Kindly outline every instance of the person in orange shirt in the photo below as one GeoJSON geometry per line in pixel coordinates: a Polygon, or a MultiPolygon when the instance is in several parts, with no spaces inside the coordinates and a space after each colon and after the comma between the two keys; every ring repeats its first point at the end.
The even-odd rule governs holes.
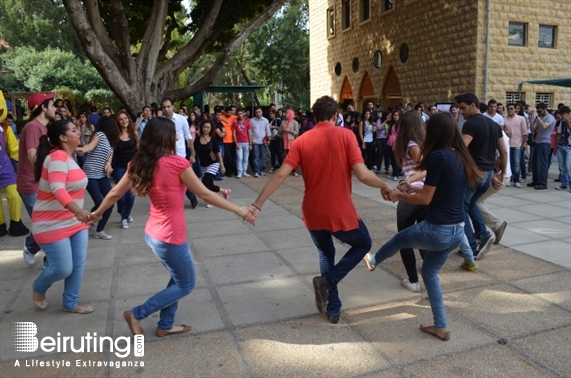
{"type": "Polygon", "coordinates": [[[366,226],[357,213],[351,197],[352,189],[352,172],[362,182],[368,186],[380,188],[385,200],[392,189],[365,166],[355,135],[351,130],[335,126],[339,105],[332,97],[325,96],[318,99],[312,107],[316,124],[314,128],[293,141],[285,161],[268,182],[250,208],[252,216],[247,220],[254,225],[265,201],[283,183],[290,173],[301,167],[305,186],[305,194],[302,204],[303,220],[319,252],[321,276],[313,277],[316,305],[320,313],[326,314],[328,321],[333,324],[338,323],[341,309],[341,302],[338,295],[337,285],[360,261],[368,252],[372,245],[370,236],[366,226]],[[335,265],[335,251],[333,237],[351,246],[348,252],[335,265]]]}
{"type": "Polygon", "coordinates": [[[226,168],[226,177],[232,177],[232,175],[237,175],[236,156],[236,146],[233,135],[232,130],[232,126],[236,119],[236,115],[232,115],[232,107],[226,107],[224,114],[220,116],[219,122],[223,125],[226,134],[223,138],[224,154],[223,152],[224,160],[224,165],[226,168]]]}

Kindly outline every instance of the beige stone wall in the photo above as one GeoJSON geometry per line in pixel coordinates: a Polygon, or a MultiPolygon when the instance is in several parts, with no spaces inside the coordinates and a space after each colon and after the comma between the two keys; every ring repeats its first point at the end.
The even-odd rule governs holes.
{"type": "MultiPolygon", "coordinates": [[[[501,102],[505,101],[505,92],[517,92],[519,83],[528,80],[571,77],[571,0],[544,1],[512,0],[510,1],[492,1],[489,72],[488,89],[488,99],[495,98],[501,102]],[[508,24],[511,22],[527,23],[527,42],[526,47],[508,46],[508,24]],[[538,48],[539,30],[539,25],[553,25],[557,27],[555,49],[543,48],[538,48]]],[[[523,90],[526,102],[534,104],[536,93],[553,93],[553,106],[561,102],[571,104],[571,90],[552,86],[524,84],[523,90]]],[[[480,54],[482,59],[478,59],[478,92],[483,94],[484,72],[484,55],[480,54]]],[[[481,1],[479,23],[485,25],[486,8],[486,1],[481,1]]],[[[484,32],[479,37],[479,50],[483,51],[485,44],[484,32]]]]}
{"type": "MultiPolygon", "coordinates": [[[[381,13],[381,1],[371,0],[371,21],[359,23],[359,12],[360,0],[352,0],[352,24],[349,30],[341,30],[342,0],[309,0],[310,12],[310,51],[311,101],[326,94],[338,99],[343,81],[346,76],[352,85],[354,99],[359,109],[362,102],[359,92],[366,72],[370,75],[374,85],[376,98],[383,98],[383,88],[390,67],[394,67],[400,82],[403,103],[422,101],[426,103],[451,102],[456,94],[471,91],[484,98],[485,31],[486,25],[486,0],[412,0],[397,0],[393,11],[381,13]],[[327,8],[335,7],[336,20],[335,37],[327,38],[327,8]],[[402,43],[407,43],[410,50],[409,60],[404,64],[400,62],[399,54],[402,43]],[[383,59],[381,67],[377,69],[372,65],[372,57],[376,50],[382,51],[383,59]],[[360,70],[354,74],[351,65],[356,56],[360,61],[360,70]],[[342,75],[336,76],[333,69],[337,61],[342,64],[342,75]]],[[[491,41],[488,89],[488,98],[494,97],[503,102],[506,92],[517,91],[517,83],[524,80],[556,77],[571,76],[571,63],[564,52],[571,52],[571,22],[559,22],[557,49],[537,49],[538,23],[551,25],[564,14],[571,15],[571,1],[565,0],[549,1],[536,1],[537,9],[529,9],[530,0],[492,0],[491,41]],[[520,15],[512,21],[528,21],[528,47],[518,48],[507,45],[508,25],[511,13],[520,15]],[[545,4],[552,4],[549,12],[545,8],[545,4]],[[508,68],[515,66],[515,71],[508,68]]],[[[548,87],[524,85],[527,100],[534,99],[536,91],[554,93],[554,102],[571,103],[570,90],[548,87]]]]}

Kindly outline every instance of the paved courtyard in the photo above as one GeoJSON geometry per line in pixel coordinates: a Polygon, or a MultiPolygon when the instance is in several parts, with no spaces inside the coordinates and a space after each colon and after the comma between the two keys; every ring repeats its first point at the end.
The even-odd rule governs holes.
{"type": "MultiPolygon", "coordinates": [[[[494,246],[474,273],[460,269],[461,257],[453,255],[440,273],[452,338],[445,343],[418,330],[419,323],[432,324],[432,316],[424,288],[420,296],[400,286],[405,271],[398,254],[372,273],[359,265],[339,286],[343,310],[339,325],[331,325],[316,311],[311,280],[319,271],[316,249],[301,221],[300,204],[304,188],[302,178],[290,177],[265,205],[255,228],[223,210],[205,208],[203,202],[193,211],[187,202],[188,237],[197,269],[197,289],[180,302],[176,322],[193,326],[190,334],[161,339],[154,336],[158,313],[142,322],[146,335],[143,357],[127,356],[124,361],[144,361],[144,367],[76,366],[76,360],[93,364],[123,361],[107,350],[99,353],[15,352],[12,335],[14,322],[35,322],[38,340],[46,336],[85,336],[87,332],[113,337],[131,336],[121,312],[143,301],[166,285],[170,276],[143,241],[143,231],[148,211],[148,199],[137,198],[133,215],[135,221],[127,231],[119,228],[119,216],[114,212],[105,231],[114,237],[109,241],[90,239],[80,302],[94,305],[95,313],[86,316],[61,312],[61,281],[48,290],[49,307],[41,312],[31,302],[31,287],[41,268],[40,258],[32,269],[23,263],[21,248],[24,238],[0,237],[0,377],[307,377],[571,377],[571,193],[556,191],[551,181],[556,177],[555,164],[550,173],[550,189],[543,191],[507,188],[489,200],[490,208],[509,223],[500,245],[494,246]],[[24,366],[54,361],[70,362],[71,367],[24,366]]],[[[396,232],[395,204],[384,202],[377,191],[354,181],[354,201],[373,238],[375,250],[396,232]]],[[[231,200],[242,205],[250,205],[269,178],[225,179],[224,184],[232,189],[231,200]]],[[[347,248],[337,245],[340,256],[347,248]]]]}

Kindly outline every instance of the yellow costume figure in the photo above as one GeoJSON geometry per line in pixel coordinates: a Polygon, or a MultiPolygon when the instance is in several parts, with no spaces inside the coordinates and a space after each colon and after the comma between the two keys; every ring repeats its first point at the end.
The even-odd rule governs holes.
{"type": "Polygon", "coordinates": [[[8,233],[12,236],[21,236],[29,234],[28,228],[22,223],[21,218],[22,201],[16,187],[16,175],[10,158],[18,161],[18,150],[19,146],[15,136],[11,128],[4,122],[7,115],[7,108],[3,93],[0,90],[0,121],[1,125],[0,130],[0,237],[8,233]],[[2,192],[5,193],[8,204],[11,222],[9,231],[7,231],[2,198],[2,192]]]}

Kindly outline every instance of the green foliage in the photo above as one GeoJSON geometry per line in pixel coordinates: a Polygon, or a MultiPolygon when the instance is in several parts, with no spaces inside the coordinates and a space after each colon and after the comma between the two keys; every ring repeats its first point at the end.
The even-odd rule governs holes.
{"type": "Polygon", "coordinates": [[[307,0],[291,0],[281,11],[277,13],[248,38],[245,48],[248,54],[244,57],[244,66],[251,78],[256,80],[256,84],[268,85],[284,94],[285,98],[284,104],[296,107],[309,107],[309,38],[308,21],[309,13],[307,0]]]}
{"type": "MultiPolygon", "coordinates": [[[[13,74],[10,74],[5,76],[1,75],[0,76],[0,88],[5,92],[23,92],[26,90],[22,82],[17,79],[13,74]]],[[[0,58],[1,60],[1,55],[0,58]]]]}
{"type": "Polygon", "coordinates": [[[84,57],[81,44],[70,22],[66,11],[61,0],[1,0],[0,5],[0,36],[8,42],[13,49],[22,46],[29,46],[39,50],[50,47],[72,52],[76,56],[84,57]]]}
{"type": "Polygon", "coordinates": [[[70,52],[63,51],[57,48],[48,48],[42,51],[37,51],[32,47],[21,47],[23,48],[13,49],[8,53],[3,56],[6,62],[6,68],[11,71],[14,77],[29,91],[49,91],[62,86],[85,93],[92,89],[99,88],[107,88],[107,86],[99,74],[89,61],[82,61],[70,52]]]}

